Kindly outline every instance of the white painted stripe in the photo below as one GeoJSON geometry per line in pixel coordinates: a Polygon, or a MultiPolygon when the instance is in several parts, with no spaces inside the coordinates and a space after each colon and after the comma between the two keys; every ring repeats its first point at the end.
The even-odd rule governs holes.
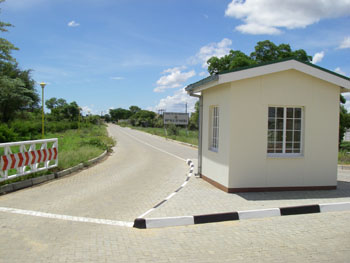
{"type": "Polygon", "coordinates": [[[186,181],[180,186],[184,187],[188,182],[189,181],[186,181]]]}
{"type": "Polygon", "coordinates": [[[165,199],[168,200],[173,197],[176,193],[177,192],[175,192],[171,194],[165,199]]]}
{"type": "Polygon", "coordinates": [[[177,226],[192,225],[194,224],[194,220],[193,216],[184,216],[180,217],[174,217],[158,218],[146,219],[146,228],[155,228],[164,227],[177,226]]]}
{"type": "Polygon", "coordinates": [[[280,216],[280,209],[278,208],[273,208],[271,209],[252,210],[242,211],[238,211],[239,217],[240,220],[245,219],[260,218],[269,217],[273,217],[280,216]]]}
{"type": "Polygon", "coordinates": [[[155,208],[152,208],[150,209],[141,215],[136,218],[145,218],[143,217],[155,210],[155,208]]]}
{"type": "Polygon", "coordinates": [[[186,160],[176,155],[159,148],[143,141],[139,139],[132,135],[128,134],[123,131],[121,132],[128,136],[135,139],[136,140],[141,143],[153,148],[169,155],[181,160],[182,161],[186,161],[186,160]]]}
{"type": "Polygon", "coordinates": [[[325,212],[329,212],[342,211],[350,210],[350,202],[344,202],[340,203],[332,203],[320,204],[320,211],[321,213],[325,212]]]}
{"type": "Polygon", "coordinates": [[[16,161],[15,164],[14,168],[18,168],[19,162],[19,158],[18,154],[15,154],[14,156],[16,161]]]}
{"type": "Polygon", "coordinates": [[[14,208],[0,207],[0,212],[5,212],[9,213],[27,215],[46,218],[57,219],[71,221],[80,222],[93,223],[107,225],[109,225],[131,227],[133,226],[133,222],[117,221],[113,220],[101,219],[90,218],[65,215],[54,214],[28,210],[16,209],[14,208]]]}

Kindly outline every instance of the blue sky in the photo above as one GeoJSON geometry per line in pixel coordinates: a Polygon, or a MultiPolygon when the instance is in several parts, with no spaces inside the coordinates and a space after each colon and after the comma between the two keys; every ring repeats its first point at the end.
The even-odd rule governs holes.
{"type": "Polygon", "coordinates": [[[192,111],[195,99],[187,96],[183,90],[185,86],[207,76],[206,60],[213,55],[222,56],[228,53],[230,49],[240,50],[250,55],[257,42],[268,39],[277,44],[288,43],[294,49],[305,49],[317,65],[350,76],[350,0],[329,1],[259,0],[234,1],[224,0],[152,0],[146,1],[124,0],[7,0],[1,6],[1,21],[11,22],[15,27],[2,35],[21,49],[12,53],[23,69],[33,69],[32,77],[39,83],[43,81],[49,83],[45,89],[45,99],[55,97],[77,102],[86,112],[97,113],[106,112],[111,108],[127,108],[132,105],[151,110],[164,109],[168,111],[184,111],[186,102],[192,111]]]}

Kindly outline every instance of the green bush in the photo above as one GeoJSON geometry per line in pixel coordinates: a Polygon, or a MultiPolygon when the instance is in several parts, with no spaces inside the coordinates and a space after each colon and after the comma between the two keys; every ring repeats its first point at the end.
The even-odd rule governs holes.
{"type": "Polygon", "coordinates": [[[41,122],[37,121],[28,121],[20,120],[16,120],[12,122],[11,122],[9,126],[13,129],[14,132],[18,134],[17,139],[17,140],[21,141],[28,140],[37,139],[37,138],[41,133],[41,122]]]}
{"type": "Polygon", "coordinates": [[[350,152],[350,142],[344,141],[340,144],[340,149],[341,151],[345,151],[350,152]]]}
{"type": "Polygon", "coordinates": [[[168,135],[171,136],[176,135],[174,136],[179,135],[179,131],[180,129],[174,124],[169,124],[167,128],[168,135]]]}
{"type": "Polygon", "coordinates": [[[11,142],[16,141],[18,135],[11,129],[5,124],[0,124],[0,143],[11,142]]]}

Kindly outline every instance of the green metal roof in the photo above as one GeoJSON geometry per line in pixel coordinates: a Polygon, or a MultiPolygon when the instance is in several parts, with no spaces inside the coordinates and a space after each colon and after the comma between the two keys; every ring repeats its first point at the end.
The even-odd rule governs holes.
{"type": "Polygon", "coordinates": [[[232,70],[228,70],[220,72],[217,74],[215,74],[201,80],[189,85],[185,88],[186,91],[190,91],[197,87],[202,86],[202,85],[218,79],[220,75],[250,69],[268,65],[293,60],[297,61],[304,64],[318,69],[344,79],[350,81],[350,78],[347,77],[330,70],[324,68],[310,63],[299,60],[295,58],[287,58],[285,59],[277,60],[265,63],[262,63],[254,65],[243,67],[237,68],[232,70]]]}
{"type": "Polygon", "coordinates": [[[185,88],[186,91],[190,91],[197,87],[201,86],[205,84],[213,81],[218,80],[219,76],[216,74],[209,76],[201,80],[189,85],[185,88]]]}

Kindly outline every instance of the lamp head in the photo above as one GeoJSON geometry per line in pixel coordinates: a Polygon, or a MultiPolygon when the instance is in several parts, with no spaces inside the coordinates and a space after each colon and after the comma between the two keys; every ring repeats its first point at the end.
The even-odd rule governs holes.
{"type": "Polygon", "coordinates": [[[46,83],[42,82],[41,81],[40,85],[43,89],[46,85],[46,83]]]}

